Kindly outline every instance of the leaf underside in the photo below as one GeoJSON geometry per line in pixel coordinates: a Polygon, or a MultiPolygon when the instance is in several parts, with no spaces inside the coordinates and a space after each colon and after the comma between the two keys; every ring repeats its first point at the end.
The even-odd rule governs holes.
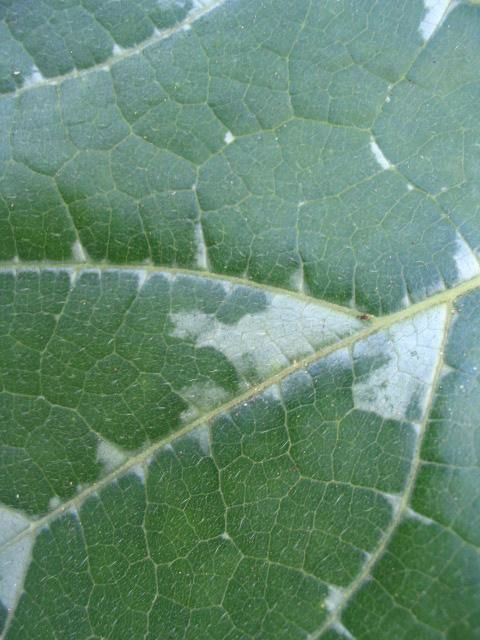
{"type": "Polygon", "coordinates": [[[403,639],[480,639],[480,276],[479,121],[480,79],[480,9],[472,2],[400,0],[262,0],[119,0],[2,0],[0,6],[0,633],[5,640],[70,638],[80,640],[403,639]]]}

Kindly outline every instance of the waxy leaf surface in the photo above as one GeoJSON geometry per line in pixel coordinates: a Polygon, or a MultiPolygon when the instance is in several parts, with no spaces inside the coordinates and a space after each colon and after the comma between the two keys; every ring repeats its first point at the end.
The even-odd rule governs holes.
{"type": "Polygon", "coordinates": [[[480,96],[480,8],[477,2],[438,0],[131,0],[0,0],[0,575],[0,633],[5,640],[293,640],[480,640],[480,96]]]}

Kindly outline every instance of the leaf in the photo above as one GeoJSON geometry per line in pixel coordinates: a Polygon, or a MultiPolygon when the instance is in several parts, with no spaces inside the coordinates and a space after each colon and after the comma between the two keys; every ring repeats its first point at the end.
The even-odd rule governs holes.
{"type": "Polygon", "coordinates": [[[5,639],[266,639],[415,638],[421,640],[480,638],[480,430],[480,317],[480,210],[478,189],[479,9],[476,2],[421,1],[153,0],[106,2],[5,0],[0,7],[0,123],[0,379],[1,480],[0,485],[0,628],[5,639]]]}

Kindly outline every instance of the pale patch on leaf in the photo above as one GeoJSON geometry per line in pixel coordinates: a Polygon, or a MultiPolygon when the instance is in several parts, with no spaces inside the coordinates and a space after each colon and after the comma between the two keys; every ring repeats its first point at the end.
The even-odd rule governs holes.
{"type": "Polygon", "coordinates": [[[34,65],[31,69],[29,75],[25,77],[23,87],[29,88],[42,83],[46,81],[44,77],[38,68],[34,65]]]}
{"type": "Polygon", "coordinates": [[[393,166],[385,156],[380,148],[373,138],[370,142],[370,148],[373,155],[375,159],[381,168],[385,170],[391,169],[393,166]]]}
{"type": "Polygon", "coordinates": [[[133,466],[132,466],[129,471],[130,474],[132,474],[138,478],[142,484],[145,484],[146,472],[148,469],[148,464],[138,464],[133,466]]]}
{"type": "Polygon", "coordinates": [[[189,386],[185,387],[180,390],[180,396],[190,404],[189,408],[183,411],[181,415],[182,422],[189,423],[206,411],[227,401],[230,395],[226,390],[210,381],[204,381],[202,382],[196,382],[189,386]]]}
{"type": "Polygon", "coordinates": [[[280,402],[282,401],[281,390],[279,385],[278,384],[274,384],[270,386],[269,386],[262,394],[265,399],[269,399],[274,401],[275,402],[280,402]]]}
{"type": "Polygon", "coordinates": [[[212,9],[220,5],[225,1],[223,0],[193,0],[193,10],[199,10],[212,9]]]}
{"type": "Polygon", "coordinates": [[[343,602],[345,595],[344,590],[338,587],[334,587],[330,585],[328,588],[328,594],[324,602],[325,608],[330,612],[334,612],[343,602]]]}
{"type": "Polygon", "coordinates": [[[347,639],[348,640],[355,640],[354,636],[350,633],[350,632],[342,623],[337,621],[332,626],[333,629],[341,636],[347,639]]]}
{"type": "Polygon", "coordinates": [[[363,359],[363,368],[369,362],[369,370],[361,372],[353,386],[354,403],[356,408],[375,413],[387,419],[407,420],[421,420],[423,417],[437,365],[446,322],[446,306],[441,306],[417,315],[369,338],[358,343],[354,349],[354,361],[357,366],[363,359]]]}
{"type": "Polygon", "coordinates": [[[459,234],[457,234],[454,257],[457,273],[457,277],[458,281],[462,281],[470,279],[477,275],[480,271],[478,261],[473,252],[467,244],[459,234]]]}
{"type": "Polygon", "coordinates": [[[419,31],[422,38],[425,42],[429,40],[435,32],[441,25],[450,11],[456,6],[457,2],[450,0],[424,0],[425,10],[425,14],[419,26],[419,31]]]}
{"type": "Polygon", "coordinates": [[[58,508],[61,504],[61,500],[59,496],[55,495],[56,496],[52,496],[49,500],[48,507],[50,511],[52,511],[58,508]]]}
{"type": "Polygon", "coordinates": [[[149,275],[147,271],[142,269],[137,271],[136,270],[138,290],[142,289],[142,288],[147,280],[149,275]]]}
{"type": "Polygon", "coordinates": [[[198,268],[203,269],[208,269],[208,258],[207,247],[203,231],[202,225],[200,222],[196,222],[194,229],[194,234],[196,245],[196,250],[195,261],[198,268]]]}
{"type": "Polygon", "coordinates": [[[426,516],[417,512],[410,508],[409,507],[406,511],[406,516],[408,519],[415,520],[422,523],[423,524],[429,526],[435,523],[434,522],[434,521],[426,516]]]}
{"type": "Polygon", "coordinates": [[[203,454],[206,456],[210,455],[209,427],[205,426],[201,426],[201,427],[194,429],[189,435],[198,445],[201,452],[203,454]]]}
{"type": "MultiPolygon", "coordinates": [[[[14,608],[23,584],[24,577],[30,561],[32,547],[34,540],[33,535],[28,535],[21,538],[16,542],[6,547],[0,551],[0,600],[8,610],[14,608]]],[[[0,544],[4,543],[30,527],[30,521],[21,514],[0,505],[0,544]]]]}
{"type": "Polygon", "coordinates": [[[15,511],[1,505],[0,506],[0,546],[12,538],[16,535],[30,526],[30,520],[23,515],[15,511]]]}
{"type": "Polygon", "coordinates": [[[87,262],[87,254],[85,249],[78,238],[72,245],[72,257],[75,262],[87,262]]]}
{"type": "Polygon", "coordinates": [[[101,464],[105,473],[108,473],[122,464],[127,458],[126,454],[113,444],[103,438],[99,438],[96,456],[97,461],[101,464]]]}
{"type": "Polygon", "coordinates": [[[303,264],[298,269],[293,272],[290,278],[290,286],[296,291],[303,293],[305,293],[305,282],[303,264]]]}
{"type": "Polygon", "coordinates": [[[171,313],[170,318],[174,326],[172,336],[194,341],[197,347],[211,347],[223,353],[242,376],[248,376],[253,365],[258,377],[265,377],[289,364],[295,359],[314,353],[318,348],[351,333],[362,325],[357,319],[325,307],[296,300],[283,295],[268,295],[268,308],[261,312],[245,315],[235,324],[225,324],[218,321],[214,315],[193,311],[171,313]]]}
{"type": "Polygon", "coordinates": [[[394,517],[398,514],[401,508],[402,498],[402,496],[394,494],[383,494],[385,498],[390,505],[392,509],[392,513],[394,517]]]}

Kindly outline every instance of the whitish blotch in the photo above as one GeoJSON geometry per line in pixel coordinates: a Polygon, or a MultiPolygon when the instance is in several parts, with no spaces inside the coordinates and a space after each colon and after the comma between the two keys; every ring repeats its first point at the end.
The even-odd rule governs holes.
{"type": "Polygon", "coordinates": [[[40,84],[46,80],[38,68],[34,65],[31,69],[29,75],[25,77],[23,85],[25,87],[31,87],[40,84]]]}
{"type": "Polygon", "coordinates": [[[341,636],[347,639],[348,640],[355,640],[353,635],[350,632],[342,623],[337,621],[332,626],[333,629],[341,636]]]}
{"type": "Polygon", "coordinates": [[[408,519],[415,520],[427,526],[434,524],[433,520],[417,512],[410,508],[409,507],[406,511],[406,515],[408,519]]]}
{"type": "Polygon", "coordinates": [[[102,465],[104,473],[108,473],[121,465],[127,458],[126,454],[120,449],[110,442],[102,438],[99,438],[96,456],[96,460],[102,465]]]}
{"type": "Polygon", "coordinates": [[[343,590],[337,587],[329,586],[328,589],[328,594],[324,601],[324,605],[328,612],[334,612],[343,602],[345,595],[343,590]]]}
{"type": "Polygon", "coordinates": [[[217,320],[214,314],[207,314],[200,311],[176,312],[169,315],[173,325],[172,336],[193,341],[198,348],[209,347],[221,352],[245,379],[255,379],[263,379],[300,358],[312,354],[321,347],[336,341],[360,328],[363,324],[357,318],[318,304],[310,303],[283,295],[266,294],[267,308],[259,312],[245,315],[235,324],[225,324],[217,320]]]}
{"type": "Polygon", "coordinates": [[[303,265],[300,265],[298,269],[293,272],[289,279],[290,285],[294,290],[305,294],[305,285],[304,270],[303,265]]]}
{"type": "Polygon", "coordinates": [[[148,470],[148,464],[144,465],[145,464],[138,464],[133,466],[132,466],[129,471],[130,474],[132,474],[138,478],[142,484],[145,484],[146,471],[148,470]]]}
{"type": "Polygon", "coordinates": [[[425,42],[429,40],[445,19],[453,8],[459,3],[454,0],[424,0],[425,12],[424,16],[419,26],[419,31],[422,38],[425,42]]]}
{"type": "Polygon", "coordinates": [[[77,239],[72,245],[71,251],[72,253],[72,257],[75,262],[87,262],[87,254],[84,248],[79,239],[77,239]]]}
{"type": "Polygon", "coordinates": [[[206,456],[210,456],[210,451],[209,428],[206,426],[202,426],[190,432],[189,436],[196,441],[199,447],[202,454],[206,456]]]}
{"type": "Polygon", "coordinates": [[[352,386],[355,408],[375,413],[387,419],[422,421],[426,408],[441,352],[441,348],[447,315],[445,306],[440,306],[414,316],[360,342],[354,347],[354,366],[357,379],[352,386]]]}
{"type": "Polygon", "coordinates": [[[182,422],[189,423],[210,409],[223,403],[231,396],[226,390],[210,381],[196,382],[183,388],[179,392],[183,399],[187,401],[189,405],[188,409],[182,412],[181,417],[182,422]]]}
{"type": "Polygon", "coordinates": [[[139,289],[140,291],[144,285],[149,275],[147,271],[142,269],[137,271],[136,270],[138,290],[139,289]]]}
{"type": "Polygon", "coordinates": [[[370,148],[373,155],[375,159],[382,169],[385,170],[391,169],[393,166],[385,156],[380,148],[373,138],[372,138],[370,142],[370,148]]]}
{"type": "MultiPolygon", "coordinates": [[[[30,562],[32,548],[34,540],[34,535],[26,535],[16,542],[3,548],[0,552],[0,601],[8,610],[12,610],[15,606],[23,587],[24,578],[30,562]]],[[[16,536],[30,527],[30,521],[21,514],[0,505],[0,545],[3,545],[16,536]]]]}
{"type": "Polygon", "coordinates": [[[455,251],[453,256],[457,272],[457,281],[459,282],[467,280],[472,278],[480,272],[478,260],[473,252],[463,238],[457,232],[455,247],[455,251]]]}
{"type": "Polygon", "coordinates": [[[194,232],[196,247],[195,263],[198,268],[206,270],[208,269],[208,259],[207,246],[205,240],[202,224],[199,220],[195,225],[194,232]]]}
{"type": "Polygon", "coordinates": [[[392,510],[392,515],[395,517],[399,512],[401,508],[402,496],[394,494],[392,494],[384,493],[383,495],[387,501],[390,505],[392,510]]]}
{"type": "Polygon", "coordinates": [[[50,497],[48,507],[50,511],[52,511],[58,508],[61,504],[61,500],[59,496],[55,495],[55,496],[50,497]]]}

